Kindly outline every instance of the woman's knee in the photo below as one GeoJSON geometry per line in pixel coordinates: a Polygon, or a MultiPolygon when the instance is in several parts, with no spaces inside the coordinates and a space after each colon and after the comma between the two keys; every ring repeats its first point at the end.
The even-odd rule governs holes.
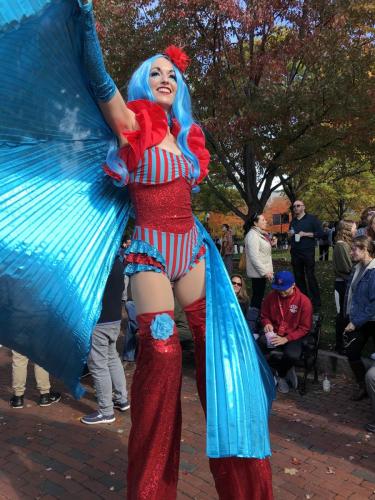
{"type": "Polygon", "coordinates": [[[301,358],[302,352],[302,345],[300,341],[292,341],[285,344],[284,353],[283,353],[286,358],[292,362],[296,362],[301,358]]]}

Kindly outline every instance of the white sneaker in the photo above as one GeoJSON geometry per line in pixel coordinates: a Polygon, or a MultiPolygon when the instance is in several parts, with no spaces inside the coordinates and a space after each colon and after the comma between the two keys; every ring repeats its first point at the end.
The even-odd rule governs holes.
{"type": "Polygon", "coordinates": [[[285,378],[279,377],[278,380],[278,385],[277,387],[279,392],[285,394],[289,392],[289,387],[288,383],[285,378]]]}
{"type": "Polygon", "coordinates": [[[285,378],[292,388],[296,390],[298,386],[298,378],[296,374],[294,366],[293,367],[289,369],[287,373],[285,378]]]}

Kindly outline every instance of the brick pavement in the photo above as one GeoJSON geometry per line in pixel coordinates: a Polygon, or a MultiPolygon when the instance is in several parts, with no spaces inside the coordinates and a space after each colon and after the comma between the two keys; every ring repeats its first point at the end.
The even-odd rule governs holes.
{"type": "MultiPolygon", "coordinates": [[[[126,489],[125,479],[127,440],[130,422],[129,413],[119,414],[114,424],[103,426],[85,426],[78,421],[80,416],[95,409],[94,397],[89,378],[83,379],[88,392],[81,401],[75,401],[64,391],[62,403],[45,408],[37,407],[38,394],[34,388],[33,375],[29,373],[30,387],[26,394],[24,410],[13,410],[7,405],[10,394],[10,353],[3,347],[0,352],[0,499],[110,499],[124,498],[126,489]]],[[[363,432],[363,424],[370,419],[369,402],[349,403],[347,395],[350,391],[350,384],[343,378],[337,377],[333,382],[332,393],[324,394],[320,388],[310,385],[308,394],[302,397],[295,393],[279,397],[274,405],[271,420],[273,454],[272,458],[275,498],[279,500],[306,499],[341,500],[348,499],[352,500],[375,499],[375,437],[363,432]]],[[[184,351],[183,402],[183,427],[178,500],[217,498],[204,453],[204,429],[203,416],[198,400],[193,377],[193,363],[191,351],[184,351]]],[[[126,370],[128,386],[132,377],[133,365],[128,363],[126,370]]],[[[63,390],[61,383],[55,382],[54,389],[63,390]]]]}

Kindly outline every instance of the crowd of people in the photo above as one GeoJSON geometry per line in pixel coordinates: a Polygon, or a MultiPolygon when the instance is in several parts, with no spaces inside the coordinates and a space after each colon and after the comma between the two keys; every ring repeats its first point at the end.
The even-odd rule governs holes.
{"type": "MultiPolygon", "coordinates": [[[[360,356],[370,337],[375,341],[375,207],[369,207],[363,213],[359,225],[353,220],[342,220],[337,224],[334,238],[322,238],[322,234],[327,231],[328,225],[321,227],[317,218],[305,212],[303,201],[296,201],[292,207],[294,215],[289,230],[292,272],[285,270],[274,273],[272,258],[272,236],[267,231],[267,222],[263,214],[254,214],[244,225],[245,238],[246,274],[251,284],[251,297],[249,297],[246,281],[241,273],[231,274],[231,282],[242,311],[256,340],[274,372],[278,390],[283,393],[289,392],[290,388],[297,389],[298,381],[295,370],[295,362],[300,358],[302,350],[301,340],[310,333],[314,309],[318,313],[320,302],[319,286],[314,271],[316,241],[319,246],[319,256],[326,260],[329,250],[333,246],[332,261],[334,280],[334,300],[336,305],[335,340],[335,352],[347,356],[357,384],[352,395],[352,400],[359,400],[371,396],[375,417],[375,366],[367,371],[360,356]],[[281,350],[282,356],[271,356],[273,349],[281,350]],[[271,291],[264,298],[267,282],[271,284],[271,291]],[[321,240],[329,244],[321,251],[321,240]]],[[[98,403],[98,410],[81,418],[81,422],[87,424],[112,423],[115,419],[114,409],[125,412],[130,406],[128,399],[124,372],[116,346],[121,329],[121,320],[125,323],[123,361],[136,361],[138,327],[134,302],[131,296],[128,276],[123,274],[126,263],[126,251],[131,245],[131,238],[127,236],[124,240],[109,276],[102,302],[102,312],[93,334],[92,347],[88,360],[88,371],[92,377],[98,403]]],[[[13,394],[9,404],[14,408],[23,408],[28,359],[13,350],[12,355],[12,382],[13,394]]],[[[37,387],[40,392],[39,406],[48,406],[61,400],[60,393],[51,391],[49,374],[42,368],[35,364],[34,369],[37,387]]],[[[229,257],[233,256],[233,237],[229,226],[224,225],[224,251],[222,255],[228,269],[229,257]]],[[[187,322],[182,311],[174,311],[182,322],[187,322]]],[[[367,425],[368,431],[375,432],[375,421],[367,425]]],[[[229,265],[233,268],[232,260],[229,265]]]]}
{"type": "MultiPolygon", "coordinates": [[[[249,298],[245,280],[241,274],[232,274],[232,284],[250,328],[274,372],[278,390],[283,393],[289,392],[290,387],[296,388],[298,381],[294,366],[301,357],[302,349],[301,339],[311,334],[313,313],[319,314],[321,306],[319,283],[315,275],[315,249],[319,247],[319,260],[328,260],[330,247],[333,247],[332,262],[334,281],[334,300],[336,305],[335,340],[334,351],[347,357],[356,382],[351,399],[357,401],[369,396],[372,402],[375,417],[374,365],[367,372],[361,356],[370,338],[375,343],[375,207],[368,207],[362,212],[358,228],[355,220],[342,220],[332,230],[328,223],[321,224],[315,216],[306,212],[304,202],[297,199],[292,205],[293,214],[288,233],[293,274],[287,269],[274,274],[272,258],[272,236],[267,231],[267,223],[264,214],[255,214],[244,224],[245,244],[246,275],[251,283],[251,298],[249,298]],[[271,291],[265,298],[266,282],[270,282],[271,291]],[[272,356],[272,350],[283,351],[281,356],[272,356]]],[[[375,429],[375,422],[371,422],[365,427],[372,433],[375,429]]]]}

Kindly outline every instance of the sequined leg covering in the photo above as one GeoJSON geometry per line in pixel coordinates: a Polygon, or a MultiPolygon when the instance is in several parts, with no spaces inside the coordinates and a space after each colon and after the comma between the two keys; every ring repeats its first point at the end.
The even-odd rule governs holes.
{"type": "Polygon", "coordinates": [[[177,495],[177,487],[181,430],[181,404],[180,400],[181,382],[181,350],[177,330],[173,320],[173,311],[137,315],[139,330],[139,348],[136,368],[131,389],[131,427],[128,450],[128,490],[127,499],[132,500],[175,500],[177,495]]]}
{"type": "MultiPolygon", "coordinates": [[[[265,500],[273,500],[272,483],[272,475],[269,459],[256,459],[232,457],[226,458],[210,459],[210,468],[220,500],[265,500]]],[[[205,298],[195,301],[184,309],[194,341],[195,347],[195,355],[197,386],[199,395],[204,412],[206,413],[206,392],[205,369],[205,334],[206,302],[205,298]]]]}

